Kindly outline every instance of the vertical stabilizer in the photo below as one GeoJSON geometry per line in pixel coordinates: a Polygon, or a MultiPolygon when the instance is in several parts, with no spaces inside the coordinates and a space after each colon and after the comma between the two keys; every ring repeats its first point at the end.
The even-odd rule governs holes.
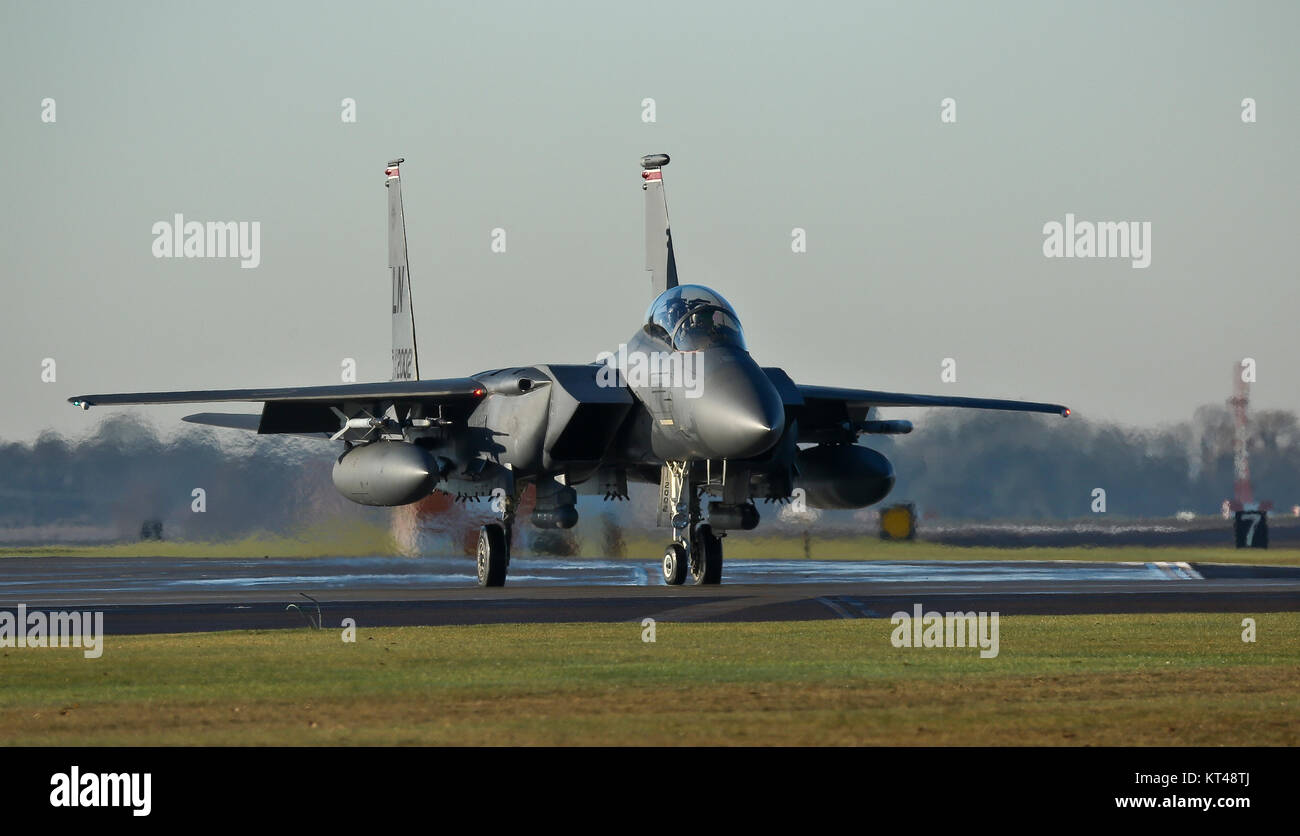
{"type": "Polygon", "coordinates": [[[404,215],[401,193],[399,165],[405,160],[401,158],[389,161],[385,170],[388,195],[388,260],[391,276],[392,346],[392,380],[419,380],[419,374],[413,308],[411,300],[404,215]]]}
{"type": "Polygon", "coordinates": [[[661,169],[671,161],[667,154],[652,154],[641,159],[643,184],[645,195],[645,227],[646,269],[651,272],[652,295],[657,296],[664,291],[679,286],[661,169]]]}

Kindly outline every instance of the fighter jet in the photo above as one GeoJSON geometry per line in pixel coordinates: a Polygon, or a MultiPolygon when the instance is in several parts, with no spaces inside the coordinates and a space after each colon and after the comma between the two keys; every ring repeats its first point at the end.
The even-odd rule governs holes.
{"type": "Polygon", "coordinates": [[[309,434],[342,444],[331,473],[335,487],[347,499],[370,506],[401,506],[440,490],[463,500],[491,499],[500,519],[479,528],[477,573],[479,586],[502,586],[507,578],[514,522],[521,493],[531,483],[537,492],[530,522],[543,529],[570,528],[578,522],[577,488],[609,500],[628,499],[628,482],[658,484],[658,522],[673,532],[661,559],[665,584],[718,584],[722,579],[723,536],[759,525],[758,503],[786,502],[796,495],[811,508],[866,508],[887,496],[895,483],[894,467],[884,455],[858,443],[861,435],[910,433],[909,421],[877,419],[877,407],[956,407],[1068,415],[1071,410],[1058,404],[900,393],[799,384],[779,368],[760,367],[750,355],[738,313],[720,293],[699,284],[680,284],[662,177],[670,157],[657,153],[642,158],[640,176],[645,203],[646,257],[652,301],[626,343],[586,364],[527,364],[448,379],[420,379],[401,187],[401,158],[387,163],[388,256],[391,284],[392,378],[390,382],[283,388],[80,395],[69,399],[75,406],[235,402],[262,403],[260,414],[200,413],[184,417],[185,422],[275,434],[309,434]]]}

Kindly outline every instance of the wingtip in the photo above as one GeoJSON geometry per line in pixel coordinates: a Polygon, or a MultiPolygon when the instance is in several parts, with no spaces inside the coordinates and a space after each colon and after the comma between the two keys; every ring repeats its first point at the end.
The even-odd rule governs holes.
{"type": "Polygon", "coordinates": [[[1070,408],[1066,407],[1062,407],[1060,413],[1062,417],[1070,417],[1072,412],[1070,408]]]}

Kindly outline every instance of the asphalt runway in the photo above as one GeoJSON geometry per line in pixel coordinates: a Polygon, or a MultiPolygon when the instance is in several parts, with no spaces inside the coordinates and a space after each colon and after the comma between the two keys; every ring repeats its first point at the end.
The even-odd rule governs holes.
{"type": "Polygon", "coordinates": [[[0,610],[103,610],[105,632],[115,634],[303,627],[315,619],[332,628],[351,617],[361,626],[642,621],[702,622],[885,618],[921,603],[927,611],[996,611],[1003,615],[1040,614],[1300,611],[1300,567],[1231,566],[1177,562],[1153,563],[882,561],[735,560],[727,562],[722,586],[668,588],[660,579],[658,561],[530,557],[513,558],[506,588],[476,588],[471,557],[410,558],[122,558],[14,557],[0,560],[0,610]]]}

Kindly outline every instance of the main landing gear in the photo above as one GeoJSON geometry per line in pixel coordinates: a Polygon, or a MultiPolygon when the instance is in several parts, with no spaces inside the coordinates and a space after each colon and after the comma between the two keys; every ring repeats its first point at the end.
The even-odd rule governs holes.
{"type": "Polygon", "coordinates": [[[502,523],[491,523],[481,526],[477,549],[477,567],[478,583],[480,587],[500,587],[504,585],[508,571],[512,530],[517,502],[513,496],[506,495],[502,523]]]}
{"type": "Polygon", "coordinates": [[[721,538],[714,534],[711,526],[701,522],[701,491],[690,484],[686,463],[674,462],[668,465],[672,476],[669,482],[669,499],[675,509],[673,519],[674,541],[666,546],[663,558],[662,572],[665,583],[669,585],[682,585],[689,576],[692,585],[708,585],[721,583],[723,551],[721,538]]]}
{"type": "MultiPolygon", "coordinates": [[[[703,490],[690,484],[686,463],[671,463],[670,500],[675,510],[672,520],[675,539],[665,549],[662,568],[665,582],[670,585],[682,585],[689,579],[692,585],[713,585],[721,582],[723,557],[722,540],[703,519],[701,509],[703,490]]],[[[501,523],[488,523],[480,528],[476,553],[478,583],[480,587],[503,587],[508,573],[512,530],[517,504],[516,497],[506,496],[501,523]]]]}
{"type": "Polygon", "coordinates": [[[479,587],[499,587],[504,585],[509,562],[509,546],[504,527],[496,522],[481,526],[477,549],[477,570],[479,587]]]}

